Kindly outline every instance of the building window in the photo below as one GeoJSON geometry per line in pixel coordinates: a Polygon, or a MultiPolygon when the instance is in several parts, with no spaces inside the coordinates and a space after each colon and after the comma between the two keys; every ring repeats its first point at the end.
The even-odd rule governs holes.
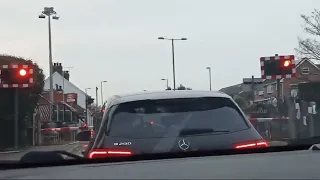
{"type": "Polygon", "coordinates": [[[267,88],[267,93],[269,94],[273,93],[273,85],[268,85],[267,88]]]}
{"type": "Polygon", "coordinates": [[[309,74],[309,68],[308,67],[304,67],[303,69],[302,67],[301,73],[304,74],[309,74]]]}
{"type": "Polygon", "coordinates": [[[264,95],[264,91],[259,91],[258,94],[260,96],[264,95]]]}

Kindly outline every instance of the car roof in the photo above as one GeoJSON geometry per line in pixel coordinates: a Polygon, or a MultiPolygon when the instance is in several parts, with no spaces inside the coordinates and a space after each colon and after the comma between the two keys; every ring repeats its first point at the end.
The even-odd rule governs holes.
{"type": "Polygon", "coordinates": [[[129,102],[143,100],[152,99],[150,100],[159,99],[164,99],[185,98],[190,98],[211,97],[220,97],[227,98],[231,99],[232,98],[228,95],[222,92],[218,91],[206,91],[186,90],[180,90],[174,91],[170,90],[172,91],[146,91],[134,93],[118,95],[112,96],[115,97],[112,101],[110,105],[114,105],[129,102]]]}

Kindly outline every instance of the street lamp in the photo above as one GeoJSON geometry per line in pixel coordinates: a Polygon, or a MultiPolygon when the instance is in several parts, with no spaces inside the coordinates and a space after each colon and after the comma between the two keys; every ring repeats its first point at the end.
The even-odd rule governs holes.
{"type": "Polygon", "coordinates": [[[175,73],[175,62],[174,47],[174,41],[179,40],[187,40],[187,38],[172,38],[158,37],[159,40],[167,40],[171,41],[172,47],[172,58],[173,74],[173,90],[177,89],[176,88],[176,84],[175,73]]]}
{"type": "Polygon", "coordinates": [[[166,81],[167,90],[168,88],[169,90],[168,79],[167,78],[164,78],[160,80],[165,81],[166,81]]]}
{"type": "Polygon", "coordinates": [[[209,72],[209,79],[210,91],[212,90],[212,86],[211,83],[212,85],[211,78],[211,68],[210,67],[206,67],[206,68],[209,72]]]}
{"type": "Polygon", "coordinates": [[[85,88],[85,92],[87,96],[88,94],[88,92],[86,92],[92,88],[85,88]]]}
{"type": "Polygon", "coordinates": [[[102,107],[104,103],[103,96],[103,83],[106,83],[108,81],[101,81],[101,103],[102,107]]]}
{"type": "MultiPolygon", "coordinates": [[[[44,9],[40,15],[39,14],[39,18],[43,19],[47,17],[46,16],[48,17],[48,22],[49,44],[49,72],[50,90],[50,99],[51,103],[53,103],[55,102],[54,99],[53,80],[53,76],[52,78],[53,70],[52,54],[52,50],[51,33],[51,18],[55,20],[57,20],[59,19],[59,15],[58,17],[56,12],[55,12],[53,7],[44,7],[44,9]]],[[[52,113],[51,113],[50,114],[50,118],[52,121],[52,113]]],[[[52,112],[52,107],[53,109],[52,105],[50,111],[52,112]]]]}

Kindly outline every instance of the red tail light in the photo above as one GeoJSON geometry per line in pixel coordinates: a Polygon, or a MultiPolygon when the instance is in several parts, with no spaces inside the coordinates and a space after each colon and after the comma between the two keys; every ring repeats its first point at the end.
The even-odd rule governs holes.
{"type": "Polygon", "coordinates": [[[258,140],[260,141],[255,141],[240,143],[235,145],[234,148],[237,149],[241,149],[256,148],[260,148],[269,147],[269,145],[267,141],[263,140],[258,140]]]}
{"type": "Polygon", "coordinates": [[[88,157],[90,158],[88,159],[99,158],[114,157],[118,157],[131,156],[132,154],[132,152],[127,150],[113,150],[99,149],[95,149],[90,152],[88,157]]]}

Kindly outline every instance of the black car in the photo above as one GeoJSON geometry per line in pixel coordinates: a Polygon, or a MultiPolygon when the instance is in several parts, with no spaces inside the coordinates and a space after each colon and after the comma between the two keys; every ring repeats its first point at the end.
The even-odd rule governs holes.
{"type": "Polygon", "coordinates": [[[195,91],[172,91],[150,92],[143,92],[134,94],[113,96],[108,102],[98,131],[95,134],[88,146],[84,157],[92,158],[116,156],[129,156],[134,154],[172,152],[179,152],[203,150],[216,150],[229,149],[252,148],[268,147],[268,143],[260,135],[246,118],[244,114],[231,97],[222,92],[208,91],[195,91]]]}

